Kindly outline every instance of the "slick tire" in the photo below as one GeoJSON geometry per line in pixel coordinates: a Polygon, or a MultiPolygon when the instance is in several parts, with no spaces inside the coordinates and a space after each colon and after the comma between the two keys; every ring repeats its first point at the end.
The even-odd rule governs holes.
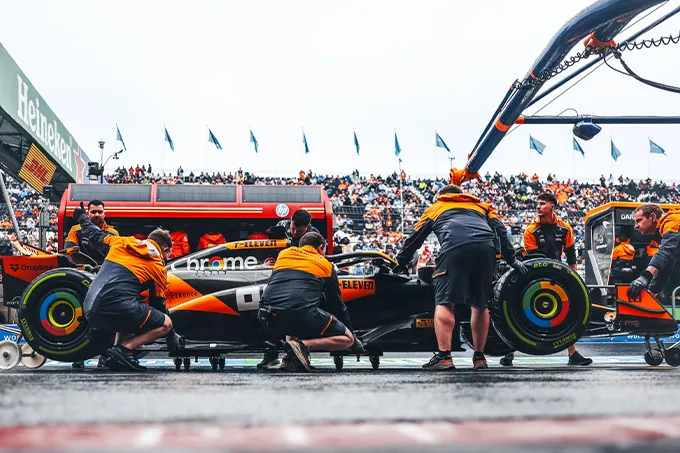
{"type": "Polygon", "coordinates": [[[586,285],[578,274],[565,264],[551,259],[536,258],[524,262],[530,272],[522,276],[514,270],[508,271],[498,280],[490,310],[494,325],[500,336],[507,344],[524,353],[535,355],[546,355],[559,352],[574,344],[581,337],[589,321],[591,305],[586,285]]]}
{"type": "Polygon", "coordinates": [[[83,361],[98,355],[112,344],[112,334],[102,334],[91,329],[83,314],[83,301],[93,278],[92,274],[69,268],[58,268],[42,274],[29,284],[22,296],[18,314],[20,328],[28,344],[38,353],[50,359],[63,362],[83,361]]]}
{"type": "MultiPolygon", "coordinates": [[[[485,342],[484,354],[492,356],[504,356],[507,354],[515,351],[515,349],[504,342],[495,329],[492,322],[490,323],[486,343],[485,342]]],[[[474,350],[471,324],[467,322],[465,323],[461,323],[461,335],[466,344],[474,350]]]]}

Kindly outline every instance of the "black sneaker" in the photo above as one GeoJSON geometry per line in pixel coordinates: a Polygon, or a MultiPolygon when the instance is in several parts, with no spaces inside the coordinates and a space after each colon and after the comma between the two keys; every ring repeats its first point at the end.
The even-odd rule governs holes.
{"type": "Polygon", "coordinates": [[[500,359],[500,365],[504,366],[505,367],[513,366],[514,354],[515,353],[509,353],[500,359]]]}
{"type": "Polygon", "coordinates": [[[278,358],[278,352],[266,352],[261,362],[256,365],[257,369],[273,369],[281,363],[278,358]]]}
{"type": "Polygon", "coordinates": [[[123,365],[127,370],[134,371],[146,371],[147,368],[139,364],[139,361],[135,358],[133,350],[123,350],[121,346],[116,346],[107,350],[107,355],[111,356],[108,362],[111,369],[112,365],[114,364],[110,363],[116,361],[123,365]]]}
{"type": "MultiPolygon", "coordinates": [[[[295,358],[291,358],[287,353],[281,360],[281,364],[278,369],[282,371],[289,372],[305,372],[308,370],[295,358]]],[[[309,365],[310,371],[315,371],[316,367],[309,365]]]]}
{"type": "Polygon", "coordinates": [[[293,372],[297,371],[297,369],[296,364],[291,355],[287,353],[282,359],[280,365],[279,370],[284,371],[293,372]]]}
{"type": "Polygon", "coordinates": [[[439,353],[435,353],[428,363],[424,364],[422,367],[423,370],[433,371],[452,370],[456,370],[452,360],[450,354],[440,355],[439,353]]]}
{"type": "Polygon", "coordinates": [[[309,351],[302,341],[294,339],[291,339],[284,344],[284,348],[288,354],[292,357],[294,362],[298,362],[296,364],[302,365],[307,372],[312,370],[310,363],[309,351]]]}
{"type": "Polygon", "coordinates": [[[585,366],[587,366],[593,363],[593,359],[583,357],[578,351],[573,354],[569,356],[569,358],[568,365],[585,366]]]}
{"type": "Polygon", "coordinates": [[[100,356],[98,360],[97,368],[104,368],[108,367],[108,361],[110,357],[109,356],[105,350],[100,356]]]}
{"type": "Polygon", "coordinates": [[[473,356],[473,368],[474,370],[478,370],[487,369],[488,365],[485,357],[483,353],[479,352],[475,352],[473,356]]]}

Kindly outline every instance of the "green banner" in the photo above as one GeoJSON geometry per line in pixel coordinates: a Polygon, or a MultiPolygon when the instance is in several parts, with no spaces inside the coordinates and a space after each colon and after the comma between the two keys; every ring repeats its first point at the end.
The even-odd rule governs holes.
{"type": "Polygon", "coordinates": [[[82,178],[79,170],[82,166],[81,149],[70,133],[28,79],[1,43],[0,45],[0,110],[16,122],[51,159],[57,164],[59,169],[68,175],[73,183],[82,178]]]}

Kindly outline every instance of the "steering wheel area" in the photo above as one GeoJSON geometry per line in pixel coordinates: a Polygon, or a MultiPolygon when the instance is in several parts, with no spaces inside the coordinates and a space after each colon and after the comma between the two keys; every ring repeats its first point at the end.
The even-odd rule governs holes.
{"type": "Polygon", "coordinates": [[[339,268],[344,268],[353,266],[359,264],[369,264],[378,269],[377,273],[390,273],[397,264],[397,262],[384,253],[375,251],[358,251],[341,254],[325,256],[327,259],[339,268]]]}

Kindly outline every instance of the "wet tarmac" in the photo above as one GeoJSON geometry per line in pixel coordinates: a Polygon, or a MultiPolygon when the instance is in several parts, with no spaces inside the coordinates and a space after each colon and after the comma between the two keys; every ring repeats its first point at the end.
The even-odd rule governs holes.
{"type": "MultiPolygon", "coordinates": [[[[594,427],[600,419],[625,416],[654,416],[669,417],[680,414],[680,369],[664,365],[652,368],[642,361],[643,344],[580,345],[579,352],[594,357],[595,363],[587,368],[566,366],[566,352],[555,357],[541,358],[518,356],[514,368],[500,367],[497,358],[490,358],[490,369],[480,372],[471,371],[470,352],[456,354],[456,372],[423,372],[419,366],[430,358],[425,355],[387,355],[380,370],[372,370],[366,359],[357,364],[347,357],[345,369],[337,372],[326,354],[312,362],[319,368],[312,374],[258,371],[254,366],[259,357],[229,361],[225,371],[212,371],[203,361],[187,371],[177,371],[162,358],[151,360],[147,374],[113,373],[90,366],[81,371],[71,369],[69,364],[49,364],[38,370],[18,368],[0,373],[0,427],[99,424],[198,424],[220,429],[278,426],[327,426],[363,423],[462,423],[474,421],[572,419],[593,418],[594,427]]],[[[0,433],[0,451],[7,448],[0,433]]],[[[424,442],[429,449],[439,447],[424,442]]]]}

